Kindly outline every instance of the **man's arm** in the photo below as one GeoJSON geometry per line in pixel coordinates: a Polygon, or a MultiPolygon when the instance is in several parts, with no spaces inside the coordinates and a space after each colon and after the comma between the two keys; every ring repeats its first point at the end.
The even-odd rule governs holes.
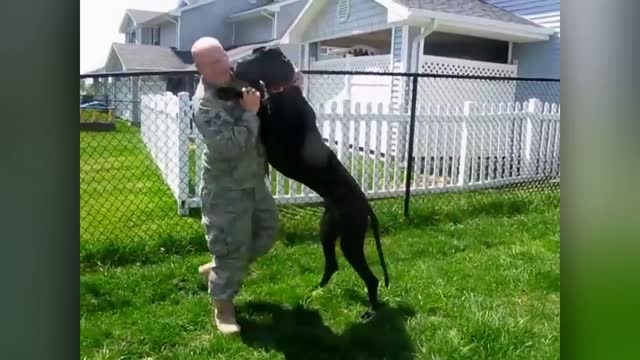
{"type": "Polygon", "coordinates": [[[198,129],[203,136],[205,142],[214,156],[220,158],[228,160],[232,160],[238,157],[253,146],[257,140],[258,124],[258,116],[254,113],[245,111],[239,119],[234,119],[225,111],[212,107],[207,104],[201,104],[195,117],[195,122],[198,129]]]}

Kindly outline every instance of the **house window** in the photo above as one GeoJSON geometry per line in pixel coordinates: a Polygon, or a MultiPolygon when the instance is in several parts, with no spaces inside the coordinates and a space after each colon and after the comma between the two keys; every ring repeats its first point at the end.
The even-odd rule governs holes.
{"type": "Polygon", "coordinates": [[[434,32],[425,39],[423,55],[430,55],[470,60],[500,63],[508,63],[509,43],[505,41],[496,40],[449,33],[438,32],[434,32]]]}
{"type": "Polygon", "coordinates": [[[137,30],[130,31],[132,32],[127,33],[127,43],[132,43],[132,44],[137,42],[136,31],[137,30]]]}
{"type": "Polygon", "coordinates": [[[153,28],[152,29],[152,39],[151,44],[159,46],[160,44],[160,27],[155,27],[153,28]]]}
{"type": "Polygon", "coordinates": [[[337,16],[339,23],[343,23],[349,18],[350,14],[350,0],[339,0],[337,6],[337,16]]]}

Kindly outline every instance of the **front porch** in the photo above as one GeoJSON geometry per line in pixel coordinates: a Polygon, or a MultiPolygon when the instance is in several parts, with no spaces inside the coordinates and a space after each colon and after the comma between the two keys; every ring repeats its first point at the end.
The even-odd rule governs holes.
{"type": "MultiPolygon", "coordinates": [[[[302,61],[302,69],[330,71],[410,72],[449,75],[499,77],[518,77],[518,63],[512,60],[513,41],[499,40],[435,31],[423,39],[418,38],[422,28],[407,26],[398,26],[362,34],[333,38],[304,44],[303,58],[307,55],[306,61],[302,61]]],[[[308,76],[313,85],[309,87],[307,95],[313,104],[337,102],[338,106],[348,99],[354,107],[355,103],[371,104],[374,109],[380,104],[400,111],[408,105],[410,92],[408,78],[396,76],[357,75],[308,76]]],[[[447,99],[456,99],[456,106],[462,106],[465,101],[488,103],[514,101],[516,88],[501,85],[499,90],[489,88],[479,91],[477,87],[486,87],[486,82],[446,79],[420,78],[419,83],[419,95],[423,103],[434,105],[442,104],[447,99]],[[428,87],[439,80],[448,83],[448,91],[456,92],[455,98],[440,94],[430,97],[428,87]],[[474,89],[463,89],[473,82],[474,89]]],[[[440,92],[444,86],[436,86],[440,92]]]]}

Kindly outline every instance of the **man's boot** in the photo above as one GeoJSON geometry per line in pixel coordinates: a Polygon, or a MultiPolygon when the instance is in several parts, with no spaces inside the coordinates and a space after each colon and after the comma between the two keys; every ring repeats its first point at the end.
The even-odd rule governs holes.
{"type": "Polygon", "coordinates": [[[235,334],[240,332],[240,328],[236,321],[235,314],[234,306],[231,301],[227,301],[213,300],[212,310],[213,320],[219,331],[225,335],[235,334]]]}
{"type": "Polygon", "coordinates": [[[211,271],[212,265],[213,267],[213,262],[209,262],[200,266],[198,270],[203,282],[208,283],[209,281],[209,275],[211,271]]]}

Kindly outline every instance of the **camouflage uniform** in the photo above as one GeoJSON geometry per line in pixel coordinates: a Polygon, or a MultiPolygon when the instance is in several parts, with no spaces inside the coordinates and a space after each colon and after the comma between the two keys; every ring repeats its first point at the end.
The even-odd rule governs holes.
{"type": "Polygon", "coordinates": [[[202,203],[202,222],[205,228],[207,243],[214,260],[209,275],[209,286],[213,300],[231,301],[239,291],[247,267],[258,257],[268,252],[274,242],[278,224],[278,218],[276,205],[265,177],[265,154],[258,137],[259,121],[256,114],[245,111],[238,100],[224,101],[216,96],[214,87],[201,81],[196,97],[200,98],[195,120],[196,127],[203,136],[206,146],[203,156],[201,199],[202,203]]]}

